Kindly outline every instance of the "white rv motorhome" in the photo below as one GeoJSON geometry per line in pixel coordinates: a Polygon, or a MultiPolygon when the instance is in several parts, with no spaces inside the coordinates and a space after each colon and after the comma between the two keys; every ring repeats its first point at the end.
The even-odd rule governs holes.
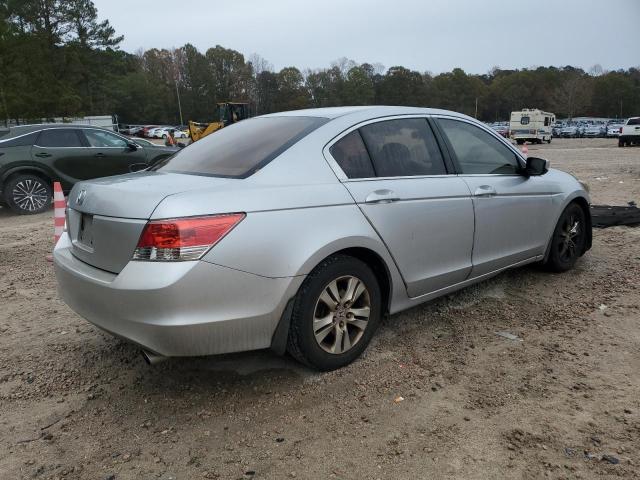
{"type": "Polygon", "coordinates": [[[522,144],[528,141],[535,143],[541,143],[544,141],[550,143],[552,138],[552,126],[555,122],[555,114],[542,111],[538,109],[524,109],[521,111],[515,111],[511,113],[510,124],[510,137],[515,140],[518,144],[522,144]]]}

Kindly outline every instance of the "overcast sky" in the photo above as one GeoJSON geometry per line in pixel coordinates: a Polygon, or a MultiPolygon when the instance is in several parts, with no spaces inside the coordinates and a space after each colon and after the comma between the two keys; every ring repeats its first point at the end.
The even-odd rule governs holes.
{"type": "Polygon", "coordinates": [[[460,67],[471,73],[485,73],[495,66],[507,69],[537,66],[575,66],[588,69],[596,63],[609,70],[640,65],[640,0],[382,0],[187,0],[94,0],[100,18],[109,20],[118,33],[126,37],[120,48],[131,53],[139,49],[179,47],[190,42],[202,51],[217,44],[240,51],[247,57],[254,52],[261,55],[278,70],[286,66],[295,66],[302,69],[328,67],[336,58],[345,57],[359,62],[380,63],[386,67],[400,65],[417,70],[438,73],[460,67]]]}

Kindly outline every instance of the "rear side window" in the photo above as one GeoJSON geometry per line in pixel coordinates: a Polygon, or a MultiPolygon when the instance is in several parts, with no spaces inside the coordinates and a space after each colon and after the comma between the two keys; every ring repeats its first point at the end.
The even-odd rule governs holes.
{"type": "Polygon", "coordinates": [[[631,118],[633,119],[629,119],[627,125],[640,125],[640,118],[631,118]]]}
{"type": "Polygon", "coordinates": [[[493,136],[476,126],[465,122],[445,119],[439,119],[438,121],[451,145],[463,174],[517,174],[519,166],[515,153],[493,136]]]}
{"type": "Polygon", "coordinates": [[[264,166],[298,141],[329,120],[319,117],[284,116],[257,118],[241,121],[209,135],[155,165],[151,170],[155,170],[233,178],[246,178],[264,166]]]}
{"type": "Polygon", "coordinates": [[[410,176],[427,175],[442,175],[446,173],[443,159],[433,134],[425,118],[411,118],[383,121],[363,126],[360,130],[365,143],[370,154],[378,177],[410,176]]]}
{"type": "Polygon", "coordinates": [[[34,144],[38,136],[39,132],[35,132],[12,139],[4,141],[0,140],[0,148],[8,147],[29,146],[34,144]]]}
{"type": "Polygon", "coordinates": [[[77,131],[72,129],[51,129],[47,130],[43,130],[40,134],[37,140],[37,145],[43,147],[81,147],[82,145],[77,131]]]}
{"type": "Polygon", "coordinates": [[[355,130],[344,137],[337,142],[330,148],[330,153],[347,176],[349,178],[368,178],[375,177],[375,173],[370,158],[359,131],[355,130]]]}

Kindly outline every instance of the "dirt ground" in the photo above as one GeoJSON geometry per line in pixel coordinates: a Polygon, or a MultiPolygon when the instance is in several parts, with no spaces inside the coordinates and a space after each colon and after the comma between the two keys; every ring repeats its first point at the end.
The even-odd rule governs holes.
{"type": "MultiPolygon", "coordinates": [[[[336,372],[319,374],[265,351],[220,357],[174,360],[149,368],[134,347],[102,333],[74,313],[57,298],[52,265],[44,260],[52,245],[52,213],[28,217],[16,217],[0,209],[0,479],[284,479],[431,479],[640,478],[640,228],[619,227],[594,231],[594,246],[571,273],[555,275],[530,267],[507,272],[487,282],[386,319],[364,356],[352,365],[336,372]],[[521,338],[513,341],[495,334],[504,330],[521,338]]],[[[530,154],[550,158],[553,166],[572,173],[590,184],[594,204],[625,204],[632,199],[640,203],[640,148],[617,149],[615,140],[554,140],[551,145],[529,147],[530,154]]]]}

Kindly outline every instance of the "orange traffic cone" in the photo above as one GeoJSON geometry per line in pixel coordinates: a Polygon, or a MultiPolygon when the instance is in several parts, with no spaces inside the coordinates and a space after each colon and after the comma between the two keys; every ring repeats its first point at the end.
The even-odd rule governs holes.
{"type": "MultiPolygon", "coordinates": [[[[64,230],[66,202],[61,186],[60,182],[54,182],[54,248],[57,243],[64,230]]],[[[48,261],[52,261],[53,257],[50,253],[46,258],[48,261]]]]}

